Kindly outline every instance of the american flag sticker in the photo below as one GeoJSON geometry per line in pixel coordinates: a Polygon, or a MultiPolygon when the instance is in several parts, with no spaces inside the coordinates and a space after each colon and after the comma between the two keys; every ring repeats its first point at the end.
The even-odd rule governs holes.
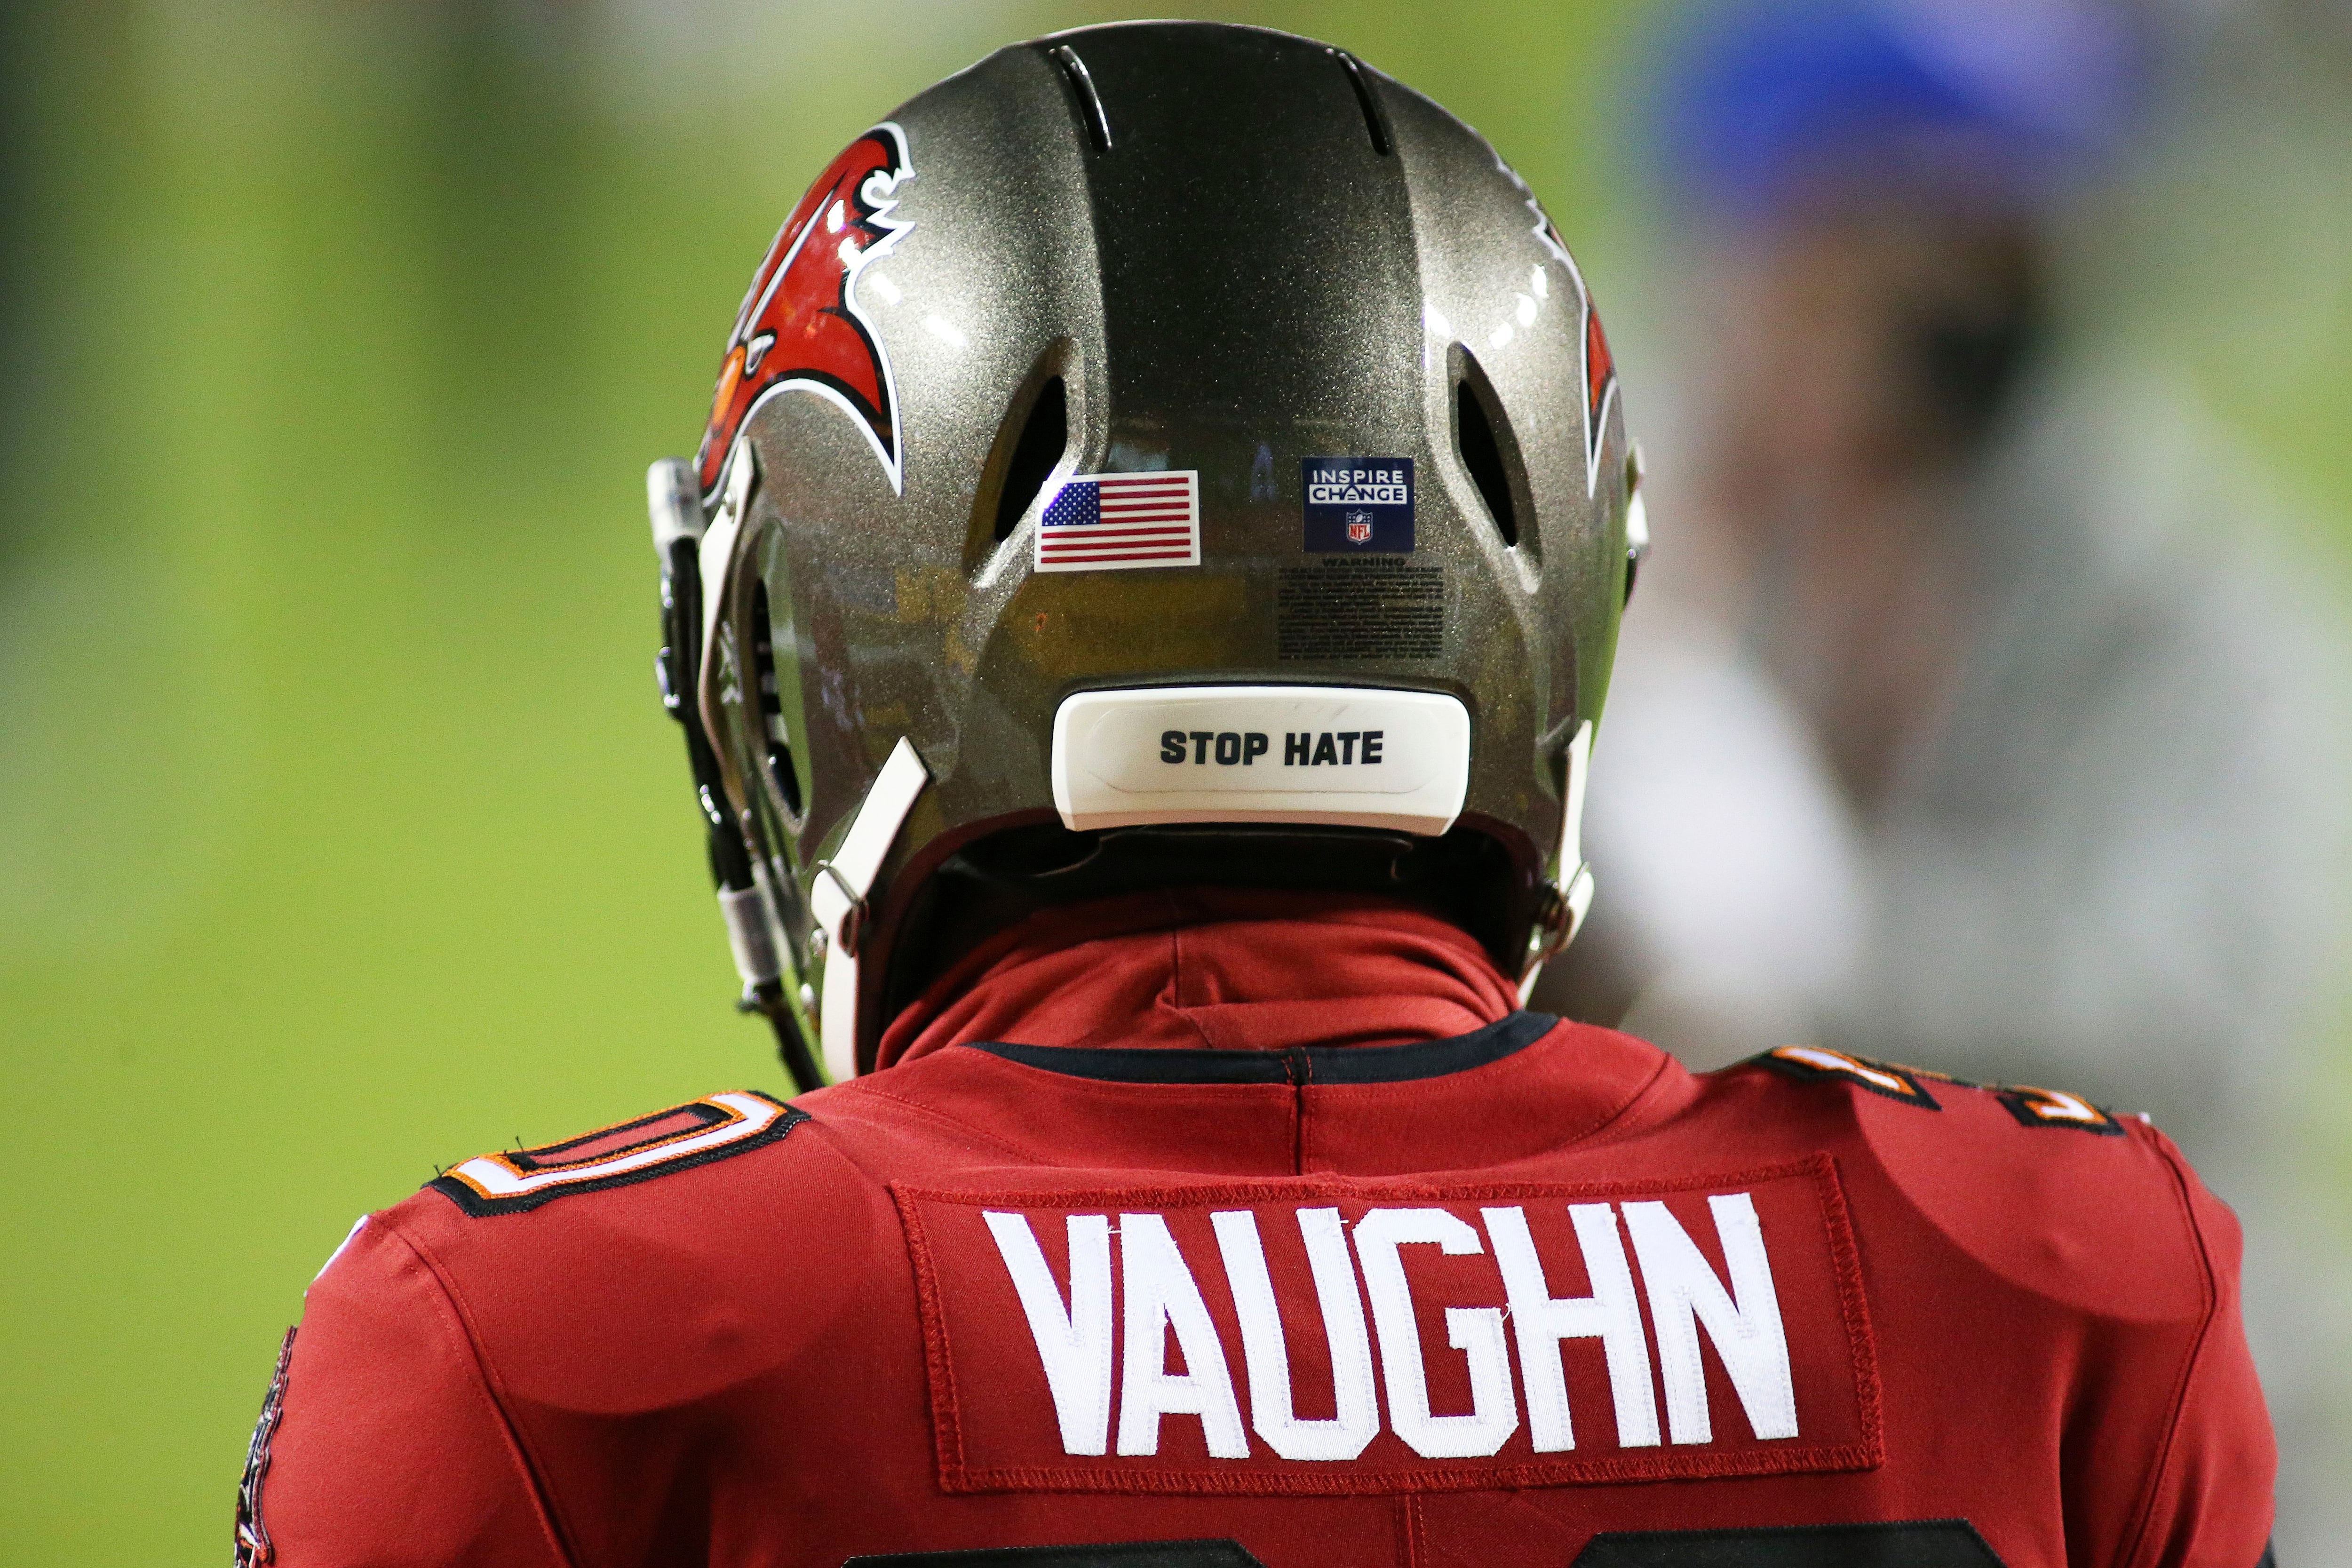
{"type": "Polygon", "coordinates": [[[1073,476],[1046,506],[1037,531],[1035,570],[1040,573],[1198,565],[1201,560],[1197,470],[1073,476]]]}

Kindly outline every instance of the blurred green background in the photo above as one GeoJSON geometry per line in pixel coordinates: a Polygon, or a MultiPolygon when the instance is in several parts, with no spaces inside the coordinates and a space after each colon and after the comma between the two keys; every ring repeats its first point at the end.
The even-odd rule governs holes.
{"type": "MultiPolygon", "coordinates": [[[[653,700],[654,568],[641,507],[645,463],[693,447],[728,319],[778,219],[833,151],[904,97],[1008,40],[1118,15],[1110,7],[1004,4],[499,5],[90,2],[5,15],[5,463],[0,519],[0,1058],[7,1067],[0,1533],[11,1561],[142,1563],[225,1558],[236,1479],[274,1352],[308,1279],[355,1218],[484,1148],[547,1140],[724,1087],[779,1083],[763,1029],[730,1013],[732,975],[705,878],[677,738],[653,700]]],[[[2352,207],[2337,77],[2181,130],[2156,154],[2101,294],[2105,311],[2194,371],[2310,519],[2352,511],[2352,207]]],[[[1224,5],[1205,13],[1319,35],[1432,94],[1486,132],[1545,197],[1604,298],[1640,299],[1647,226],[1616,123],[1651,5],[1374,3],[1224,5]]],[[[2352,539],[2315,522],[2292,542],[2316,572],[2341,576],[2352,539]]],[[[1620,344],[1637,419],[1641,364],[1620,344]]]]}

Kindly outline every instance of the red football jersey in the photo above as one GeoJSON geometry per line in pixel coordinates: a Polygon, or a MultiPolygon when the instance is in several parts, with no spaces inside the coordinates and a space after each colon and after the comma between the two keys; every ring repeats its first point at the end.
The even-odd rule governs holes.
{"type": "Polygon", "coordinates": [[[312,1288],[258,1431],[240,1510],[240,1555],[292,1568],[333,1564],[823,1564],[899,1561],[1034,1565],[1772,1568],[2255,1568],[2270,1526],[2273,1443],[2238,1317],[2236,1225],[2158,1131],[2054,1091],[1985,1087],[1804,1047],[1701,1077],[1628,1036],[1527,1014],[1469,938],[1421,915],[1346,900],[1192,895],[1144,897],[1034,921],[976,954],[892,1027],[880,1072],[785,1104],[730,1092],[566,1143],[472,1159],[360,1227],[312,1288]]]}

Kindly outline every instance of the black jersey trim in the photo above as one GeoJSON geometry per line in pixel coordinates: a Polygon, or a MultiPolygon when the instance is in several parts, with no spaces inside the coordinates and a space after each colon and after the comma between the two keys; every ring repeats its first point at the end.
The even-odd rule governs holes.
{"type": "Polygon", "coordinates": [[[1114,1082],[1179,1084],[1371,1084],[1424,1080],[1491,1065],[1538,1041],[1559,1023],[1554,1016],[1521,1011],[1465,1035],[1438,1040],[1378,1047],[1302,1047],[1273,1051],[1204,1048],[1135,1049],[1046,1047],[1010,1042],[971,1042],[971,1047],[1019,1064],[1078,1078],[1114,1082]]]}
{"type": "Polygon", "coordinates": [[[1650,1531],[1608,1531],[1594,1535],[1570,1568],[2002,1568],[2001,1561],[1969,1521],[1962,1518],[1921,1521],[1650,1531]]]}
{"type": "Polygon", "coordinates": [[[843,1568],[1262,1568],[1261,1562],[1231,1538],[1174,1541],[1128,1542],[1099,1544],[961,1550],[851,1557],[843,1568]]]}

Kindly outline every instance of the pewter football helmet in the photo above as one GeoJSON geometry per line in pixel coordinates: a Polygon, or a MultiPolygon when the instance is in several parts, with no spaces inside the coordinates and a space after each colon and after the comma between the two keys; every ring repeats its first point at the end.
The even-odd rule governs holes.
{"type": "Polygon", "coordinates": [[[1278,32],[1208,23],[1142,23],[1083,29],[1003,49],[913,99],[837,156],[789,215],[738,312],[698,458],[655,465],[649,482],[668,615],[663,690],[688,732],[747,1000],[773,1016],[803,1084],[870,1069],[887,1021],[961,952],[1030,909],[1141,887],[1200,882],[1378,890],[1426,904],[1475,933],[1507,972],[1527,978],[1573,933],[1591,893],[1577,836],[1580,797],[1641,527],[1614,369],[1583,278],[1532,194],[1475,131],[1346,53],[1278,32]]]}

